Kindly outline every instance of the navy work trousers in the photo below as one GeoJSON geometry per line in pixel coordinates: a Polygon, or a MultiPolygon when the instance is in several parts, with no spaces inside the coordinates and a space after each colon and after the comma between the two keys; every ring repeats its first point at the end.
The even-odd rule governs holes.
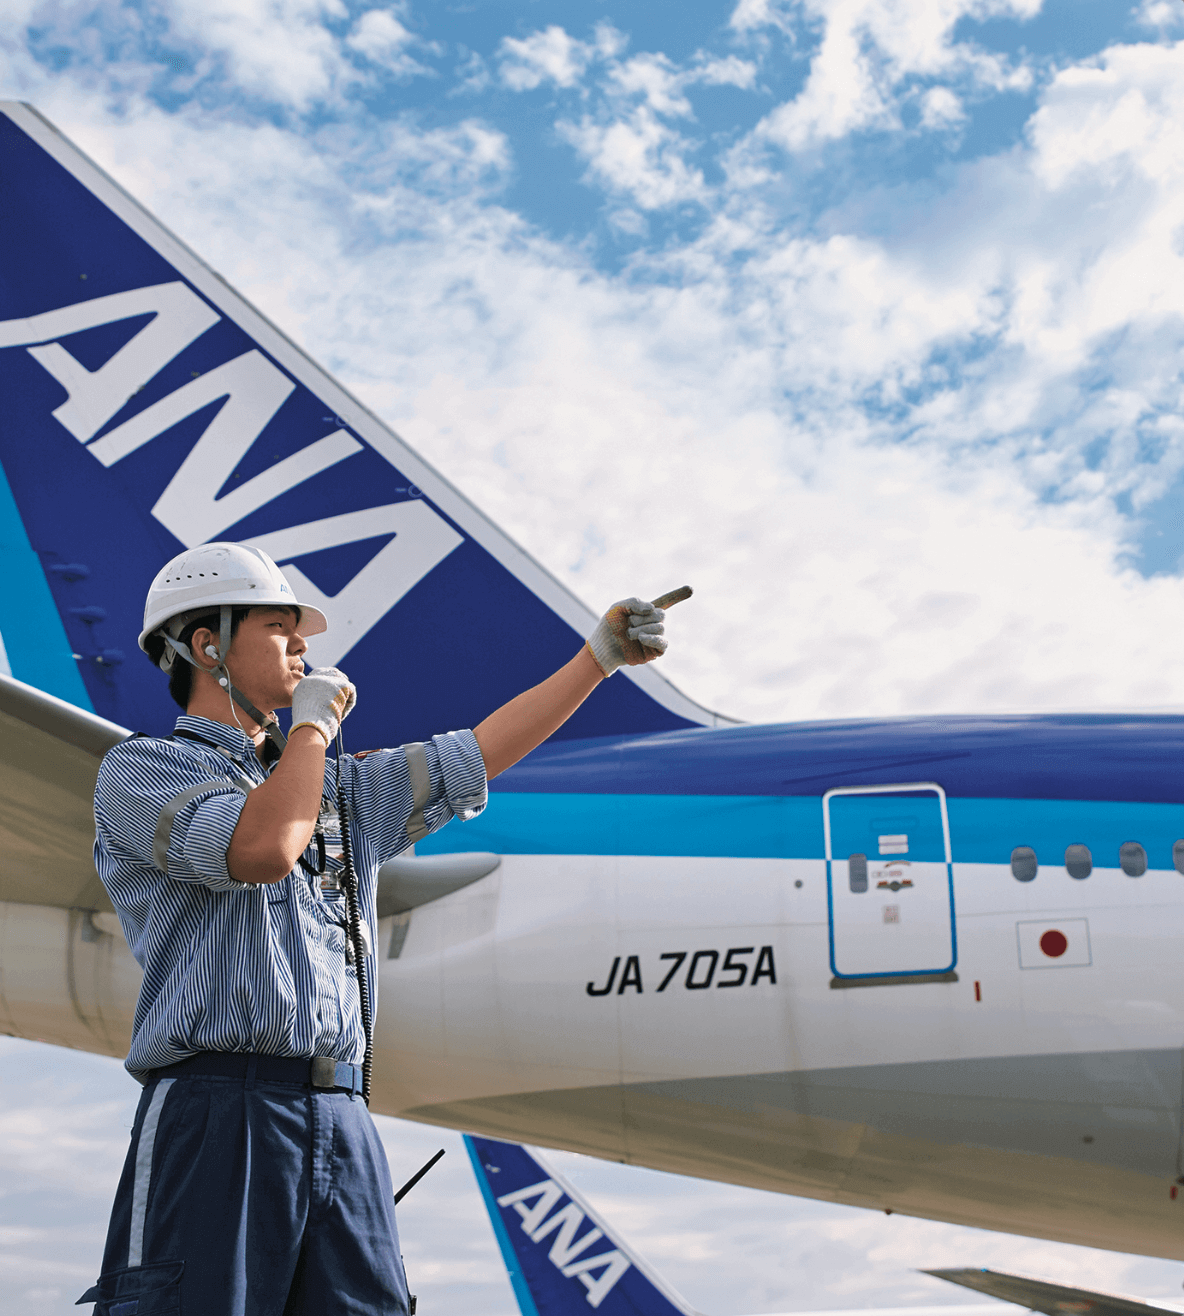
{"type": "Polygon", "coordinates": [[[112,1214],[100,1280],[80,1301],[96,1301],[95,1316],[299,1316],[330,1313],[407,1316],[408,1296],[396,1230],[392,1190],[385,1153],[364,1102],[344,1092],[320,1092],[303,1085],[257,1080],[249,1073],[245,1078],[187,1075],[153,1080],[143,1092],[112,1214]]]}

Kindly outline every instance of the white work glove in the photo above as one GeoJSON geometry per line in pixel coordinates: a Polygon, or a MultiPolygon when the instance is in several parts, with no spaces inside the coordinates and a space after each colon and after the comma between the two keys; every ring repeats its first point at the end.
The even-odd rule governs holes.
{"type": "Polygon", "coordinates": [[[665,609],[690,596],[692,591],[688,585],[650,602],[630,597],[611,606],[587,641],[587,647],[606,678],[622,665],[640,665],[654,660],[666,651],[667,641],[664,635],[665,609]]]}
{"type": "Polygon", "coordinates": [[[327,747],[332,743],[340,724],[356,705],[356,690],[344,673],[333,667],[309,669],[299,682],[293,695],[292,706],[292,733],[300,726],[311,726],[317,729],[325,739],[327,747]]]}

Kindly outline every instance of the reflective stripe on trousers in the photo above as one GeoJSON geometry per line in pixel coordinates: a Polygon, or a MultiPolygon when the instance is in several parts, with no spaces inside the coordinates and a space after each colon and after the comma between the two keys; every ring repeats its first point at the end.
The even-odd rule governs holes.
{"type": "Polygon", "coordinates": [[[130,1232],[127,1263],[129,1268],[139,1267],[142,1263],[148,1199],[150,1191],[154,1146],[162,1108],[176,1079],[159,1080],[152,1097],[141,1129],[136,1155],[132,1195],[130,1232]]]}

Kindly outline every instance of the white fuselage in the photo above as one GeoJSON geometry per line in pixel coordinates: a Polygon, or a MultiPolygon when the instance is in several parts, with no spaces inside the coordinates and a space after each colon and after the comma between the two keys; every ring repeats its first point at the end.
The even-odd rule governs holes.
{"type": "MultiPolygon", "coordinates": [[[[1172,1192],[1180,1166],[1184,879],[1175,871],[1150,870],[1136,882],[1117,869],[1095,869],[1087,884],[1051,867],[1034,884],[1017,883],[1006,865],[954,864],[958,951],[957,979],[836,988],[828,963],[827,868],[823,860],[508,855],[490,878],[402,918],[400,955],[382,961],[376,1090],[379,1108],[404,1115],[685,1173],[1105,1247],[1184,1257],[1184,1205],[1172,1192]],[[1029,965],[1020,958],[1045,926],[1068,931],[1070,951],[1029,965]],[[717,951],[716,980],[733,948],[750,979],[735,987],[701,986],[717,951]],[[776,980],[750,980],[764,946],[771,947],[776,980]],[[636,957],[642,988],[622,982],[629,957],[636,957]],[[603,990],[615,959],[620,960],[612,991],[603,990]],[[662,991],[679,951],[687,954],[662,991]]],[[[385,921],[379,948],[389,947],[396,921],[385,921]]]]}

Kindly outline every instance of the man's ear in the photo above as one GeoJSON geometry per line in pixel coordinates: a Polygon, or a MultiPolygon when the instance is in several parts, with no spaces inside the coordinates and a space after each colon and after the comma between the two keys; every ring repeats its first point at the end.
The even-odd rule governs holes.
{"type": "Polygon", "coordinates": [[[197,662],[207,671],[212,671],[217,664],[217,660],[205,652],[207,647],[213,645],[216,649],[216,638],[211,630],[207,628],[198,628],[193,634],[190,644],[190,650],[197,662]]]}

